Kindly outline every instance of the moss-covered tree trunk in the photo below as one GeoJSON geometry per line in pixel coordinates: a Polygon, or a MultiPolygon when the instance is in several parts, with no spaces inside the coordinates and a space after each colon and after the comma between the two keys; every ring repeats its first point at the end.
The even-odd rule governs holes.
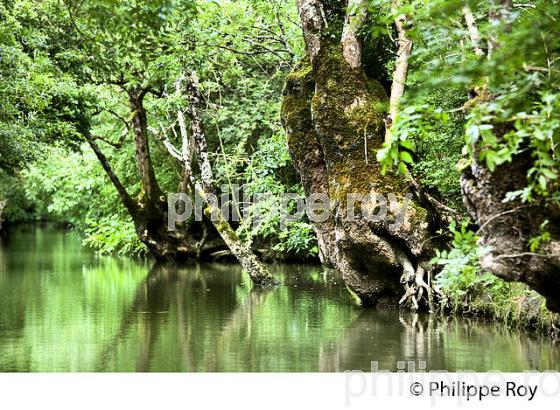
{"type": "Polygon", "coordinates": [[[388,102],[388,96],[379,82],[368,77],[362,65],[362,47],[358,34],[366,10],[364,1],[350,1],[352,7],[347,8],[346,1],[297,0],[308,54],[287,78],[282,109],[282,121],[287,132],[289,149],[295,165],[302,179],[306,194],[323,193],[329,195],[331,208],[329,220],[315,223],[323,262],[339,270],[348,286],[368,305],[397,305],[404,292],[401,282],[405,282],[418,272],[422,275],[430,250],[430,228],[428,211],[412,200],[404,209],[398,209],[394,203],[404,204],[408,186],[403,177],[392,174],[382,175],[380,166],[376,161],[376,152],[385,140],[384,109],[388,102]],[[386,218],[375,221],[362,212],[360,205],[348,199],[356,195],[367,195],[373,192],[393,200],[386,218]],[[402,211],[402,224],[395,224],[395,216],[402,211]]]}

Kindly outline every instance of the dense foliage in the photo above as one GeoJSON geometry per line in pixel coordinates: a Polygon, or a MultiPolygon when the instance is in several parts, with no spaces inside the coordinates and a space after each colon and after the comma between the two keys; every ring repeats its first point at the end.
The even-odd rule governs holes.
{"type": "MultiPolygon", "coordinates": [[[[42,56],[33,48],[21,50],[14,39],[14,50],[21,54],[20,59],[47,76],[45,64],[55,73],[62,73],[54,87],[46,87],[50,93],[66,91],[81,94],[73,109],[82,114],[89,129],[80,130],[82,134],[100,136],[105,154],[128,189],[137,196],[140,192],[134,169],[128,165],[134,160],[134,148],[126,142],[130,137],[124,124],[128,119],[126,87],[145,87],[150,91],[146,102],[154,161],[160,184],[171,191],[177,190],[180,170],[159,142],[162,132],[171,134],[175,112],[186,103],[174,93],[174,84],[184,71],[196,69],[201,79],[208,109],[205,116],[218,184],[229,187],[239,184],[248,194],[266,192],[276,194],[301,191],[296,174],[290,163],[278,112],[284,77],[303,50],[294,7],[280,2],[202,2],[195,8],[192,2],[147,3],[123,2],[117,9],[110,1],[81,3],[52,1],[40,5],[19,0],[3,10],[16,25],[25,23],[28,33],[41,38],[46,52],[42,56]],[[45,27],[44,20],[53,17],[54,21],[45,27]]],[[[70,148],[39,145],[39,141],[48,142],[45,131],[24,123],[27,134],[21,134],[11,126],[13,118],[3,117],[1,124],[19,138],[1,138],[11,145],[1,149],[3,171],[20,170],[18,197],[10,200],[14,222],[23,219],[22,208],[28,211],[26,218],[46,219],[74,227],[84,233],[87,243],[103,252],[142,253],[146,250],[138,241],[130,219],[93,154],[71,122],[59,123],[44,121],[59,142],[75,142],[70,148]],[[25,157],[12,151],[18,149],[28,155],[41,153],[39,161],[23,164],[25,157]],[[27,145],[38,145],[28,150],[27,145]]],[[[287,252],[302,257],[316,255],[317,249],[311,227],[304,221],[290,224],[285,231],[279,230],[279,212],[273,212],[254,228],[250,217],[238,228],[246,240],[268,241],[277,253],[287,252]]],[[[26,95],[32,103],[41,104],[47,115],[58,116],[61,109],[33,93],[26,95]]],[[[40,93],[29,67],[18,62],[17,68],[28,75],[19,79],[28,88],[40,93]]],[[[1,77],[5,87],[20,87],[14,79],[18,75],[11,70],[10,77],[1,77]]],[[[273,198],[260,206],[277,208],[279,204],[273,198]]],[[[8,32],[15,36],[7,21],[2,27],[8,32]]],[[[15,110],[16,114],[25,118],[25,110],[15,110]]],[[[15,100],[16,96],[9,90],[4,94],[15,100]]],[[[34,109],[34,118],[42,114],[38,108],[34,109]]],[[[15,196],[7,189],[4,196],[15,196]]]]}

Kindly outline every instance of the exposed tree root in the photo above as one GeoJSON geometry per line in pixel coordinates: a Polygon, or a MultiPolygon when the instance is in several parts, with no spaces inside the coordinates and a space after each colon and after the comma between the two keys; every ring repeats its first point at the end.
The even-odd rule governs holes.
{"type": "Polygon", "coordinates": [[[413,310],[415,311],[419,310],[423,296],[426,300],[429,310],[433,312],[433,292],[435,291],[439,294],[437,290],[432,288],[429,284],[430,280],[425,281],[424,276],[430,272],[430,268],[424,263],[419,263],[415,270],[410,260],[403,251],[396,247],[395,248],[395,253],[397,258],[403,269],[403,273],[401,277],[401,282],[405,290],[405,293],[399,301],[399,305],[403,305],[409,301],[413,310]]]}

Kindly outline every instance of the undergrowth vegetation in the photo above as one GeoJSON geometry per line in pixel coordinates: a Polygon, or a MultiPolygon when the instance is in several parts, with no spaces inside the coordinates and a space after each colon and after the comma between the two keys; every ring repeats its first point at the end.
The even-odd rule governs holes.
{"type": "Polygon", "coordinates": [[[431,262],[440,267],[440,271],[434,280],[444,296],[439,300],[441,310],[456,313],[475,316],[482,316],[487,318],[501,321],[509,325],[526,329],[534,329],[544,333],[548,333],[555,337],[560,337],[560,315],[551,313],[546,307],[545,299],[526,285],[518,282],[507,282],[489,273],[481,271],[479,260],[488,250],[478,246],[476,233],[472,231],[468,219],[458,224],[454,222],[449,226],[449,231],[452,236],[450,250],[437,250],[436,255],[431,262]]]}

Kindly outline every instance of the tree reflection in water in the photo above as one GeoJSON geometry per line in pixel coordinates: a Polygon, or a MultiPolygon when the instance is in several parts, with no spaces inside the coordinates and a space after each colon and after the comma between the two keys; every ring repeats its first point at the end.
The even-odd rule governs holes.
{"type": "Polygon", "coordinates": [[[15,233],[0,249],[0,371],[319,371],[370,370],[372,361],[378,361],[380,369],[397,370],[397,361],[425,361],[429,370],[489,370],[520,371],[526,369],[560,369],[559,349],[547,339],[509,330],[498,324],[459,318],[449,319],[433,316],[366,309],[356,306],[336,273],[317,266],[273,265],[270,269],[285,285],[267,290],[254,289],[248,277],[234,264],[212,264],[181,266],[150,265],[134,259],[97,257],[83,248],[75,236],[50,230],[15,233]]]}

